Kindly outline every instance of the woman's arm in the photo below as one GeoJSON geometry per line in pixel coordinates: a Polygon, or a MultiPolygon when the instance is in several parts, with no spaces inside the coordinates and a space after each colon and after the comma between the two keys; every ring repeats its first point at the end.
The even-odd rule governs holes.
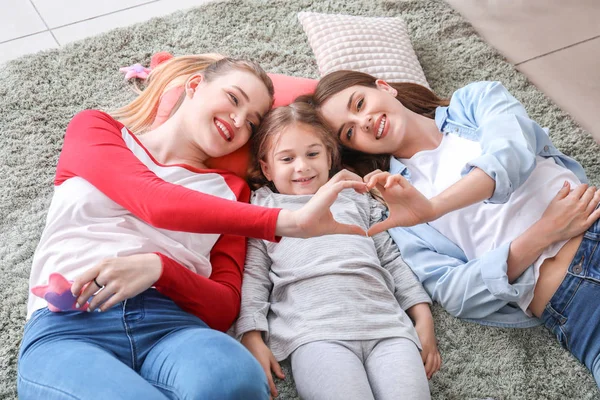
{"type": "Polygon", "coordinates": [[[104,286],[102,291],[97,293],[89,303],[89,311],[99,310],[105,311],[119,302],[132,297],[153,286],[160,292],[169,297],[183,310],[197,316],[212,328],[225,331],[230,327],[238,313],[240,305],[240,292],[246,239],[242,237],[222,235],[211,251],[212,274],[208,278],[197,274],[163,253],[151,253],[105,259],[76,278],[71,288],[73,294],[79,294],[77,304],[84,305],[98,289],[95,281],[104,286]]]}
{"type": "Polygon", "coordinates": [[[276,222],[280,210],[254,206],[213,196],[164,181],[147,168],[127,147],[121,136],[122,125],[103,112],[88,109],[76,115],[67,128],[63,147],[58,163],[55,184],[59,185],[66,180],[76,176],[84,179],[114,201],[131,212],[146,223],[159,228],[186,232],[232,234],[274,240],[276,222]]]}
{"type": "Polygon", "coordinates": [[[93,110],[87,110],[76,115],[68,126],[62,151],[58,163],[55,184],[60,185],[67,179],[77,176],[83,178],[114,201],[147,223],[158,228],[188,232],[228,234],[260,238],[273,241],[279,236],[307,237],[333,233],[358,233],[363,231],[354,227],[336,223],[328,209],[342,189],[349,187],[361,190],[365,187],[359,176],[345,172],[335,181],[320,190],[320,194],[299,211],[284,211],[231,201],[166,182],[149,170],[127,147],[121,137],[122,125],[107,114],[93,110]],[[316,219],[322,223],[315,224],[316,219]]]}
{"type": "Polygon", "coordinates": [[[461,250],[431,227],[425,225],[412,228],[395,228],[390,230],[390,234],[398,246],[404,259],[419,279],[429,295],[453,316],[464,318],[484,318],[496,312],[511,302],[516,302],[528,292],[533,290],[535,282],[532,271],[528,270],[512,283],[507,282],[507,261],[510,244],[506,244],[487,253],[479,259],[467,260],[461,250]]]}
{"type": "Polygon", "coordinates": [[[226,331],[230,328],[238,314],[240,309],[242,278],[246,248],[246,238],[232,235],[222,235],[213,247],[210,254],[212,269],[210,277],[201,276],[168,257],[161,255],[161,259],[163,268],[161,276],[154,285],[158,291],[169,297],[182,309],[197,316],[212,328],[222,331],[226,331]]]}
{"type": "Polygon", "coordinates": [[[567,184],[559,192],[550,204],[539,221],[510,243],[506,243],[476,259],[467,260],[463,252],[436,230],[426,225],[409,228],[395,228],[390,230],[390,234],[398,246],[404,259],[410,266],[434,301],[438,302],[452,315],[465,318],[483,318],[497,311],[510,302],[515,302],[533,291],[535,283],[533,272],[529,267],[547,246],[555,242],[569,239],[582,233],[596,220],[600,217],[600,209],[595,208],[600,200],[600,191],[582,185],[570,192],[567,184]]]}
{"type": "Polygon", "coordinates": [[[364,180],[369,189],[376,187],[384,198],[390,210],[390,218],[381,222],[377,229],[369,229],[369,236],[396,226],[411,226],[432,221],[452,211],[460,209],[489,198],[494,191],[495,181],[479,168],[475,168],[464,177],[435,197],[428,199],[415,188],[402,175],[376,170],[365,176],[364,180]]]}
{"type": "Polygon", "coordinates": [[[489,176],[495,183],[493,193],[486,201],[493,203],[503,203],[507,201],[511,194],[525,182],[535,167],[538,145],[542,142],[550,143],[547,134],[535,121],[531,120],[522,104],[499,82],[476,82],[456,91],[453,95],[448,110],[449,114],[457,114],[461,118],[465,118],[473,125],[477,127],[475,133],[482,149],[481,155],[468,163],[462,173],[465,177],[473,168],[479,168],[489,176]]]}

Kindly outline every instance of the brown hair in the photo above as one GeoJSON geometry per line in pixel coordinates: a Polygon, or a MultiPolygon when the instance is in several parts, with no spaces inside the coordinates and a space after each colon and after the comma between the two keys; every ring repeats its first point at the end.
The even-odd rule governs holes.
{"type": "Polygon", "coordinates": [[[320,139],[323,143],[331,160],[332,168],[332,172],[338,169],[340,156],[339,153],[339,145],[314,107],[310,106],[306,101],[302,101],[299,97],[296,101],[287,106],[275,108],[266,114],[257,131],[250,140],[250,144],[252,160],[248,176],[248,182],[253,190],[257,189],[264,186],[269,186],[272,190],[276,191],[275,187],[267,179],[262,172],[260,161],[267,161],[269,153],[275,144],[278,137],[284,130],[291,126],[299,124],[303,124],[311,129],[320,139]]]}
{"type": "MultiPolygon", "coordinates": [[[[118,119],[135,134],[143,133],[149,129],[156,117],[158,108],[162,95],[171,89],[184,86],[189,78],[201,72],[207,83],[214,78],[235,70],[249,71],[259,78],[265,85],[272,101],[274,94],[273,83],[264,70],[257,64],[251,61],[228,58],[219,54],[201,54],[175,57],[160,64],[152,70],[147,80],[145,91],[138,91],[139,96],[128,104],[112,112],[113,118],[118,119]]],[[[183,101],[185,96],[184,91],[171,111],[170,117],[175,113],[183,101]]]]}
{"type": "MultiPolygon", "coordinates": [[[[356,71],[341,70],[327,74],[319,82],[313,95],[303,99],[319,110],[323,103],[336,94],[352,86],[360,86],[376,88],[376,78],[368,74],[356,71]]],[[[440,98],[428,88],[414,83],[404,82],[400,83],[387,83],[397,91],[396,99],[406,108],[416,113],[433,119],[435,115],[435,109],[440,106],[448,106],[449,100],[440,98]]],[[[368,154],[342,146],[341,162],[344,167],[353,171],[362,176],[376,169],[389,170],[390,154],[368,154]]]]}

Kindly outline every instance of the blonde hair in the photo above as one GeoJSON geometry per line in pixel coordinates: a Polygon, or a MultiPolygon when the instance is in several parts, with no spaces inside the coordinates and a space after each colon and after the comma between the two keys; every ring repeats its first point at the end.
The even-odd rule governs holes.
{"type": "MultiPolygon", "coordinates": [[[[191,76],[201,73],[208,83],[214,78],[235,70],[249,71],[259,78],[265,85],[272,101],[274,94],[273,83],[266,73],[258,64],[251,61],[228,58],[219,54],[202,54],[175,57],[160,64],[150,72],[145,90],[141,91],[138,89],[139,96],[128,104],[110,113],[113,117],[118,120],[136,134],[142,133],[150,129],[156,117],[161,98],[167,91],[177,87],[183,87],[191,76]]],[[[170,116],[175,113],[185,98],[185,90],[171,111],[170,116]]]]}
{"type": "Polygon", "coordinates": [[[269,154],[275,144],[277,139],[282,132],[289,127],[295,125],[302,124],[310,128],[319,138],[324,144],[331,161],[331,172],[338,169],[340,155],[337,142],[318,113],[315,108],[304,102],[300,98],[288,106],[275,108],[266,114],[255,135],[250,139],[250,143],[252,159],[248,175],[248,182],[252,189],[255,190],[263,186],[267,186],[276,191],[275,187],[268,180],[262,172],[260,161],[266,161],[269,154]]]}

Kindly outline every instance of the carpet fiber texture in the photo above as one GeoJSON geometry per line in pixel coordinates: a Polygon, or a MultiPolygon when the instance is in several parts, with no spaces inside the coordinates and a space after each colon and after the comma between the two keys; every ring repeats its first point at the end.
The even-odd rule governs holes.
{"type": "MultiPolygon", "coordinates": [[[[29,272],[33,254],[42,231],[53,188],[53,176],[66,125],[75,113],[88,108],[113,109],[135,96],[117,68],[139,62],[148,64],[152,53],[166,50],[178,55],[191,53],[218,52],[259,61],[267,71],[316,78],[317,69],[314,57],[296,17],[297,12],[302,10],[370,16],[401,16],[406,20],[416,52],[431,86],[440,95],[448,96],[456,89],[474,80],[500,80],[524,104],[532,117],[549,129],[557,147],[583,164],[593,184],[600,184],[600,161],[598,145],[563,112],[554,105],[507,62],[478,37],[470,25],[441,0],[324,0],[275,0],[253,1],[234,0],[226,3],[214,3],[87,39],[59,49],[24,57],[0,66],[0,225],[0,327],[0,399],[16,399],[17,357],[25,317],[29,272]]],[[[600,394],[589,372],[567,352],[542,327],[524,330],[490,328],[467,323],[451,317],[437,306],[434,310],[443,363],[442,369],[430,382],[433,399],[470,399],[488,397],[496,399],[597,399],[600,394]]],[[[278,384],[282,399],[297,399],[288,364],[284,364],[289,378],[278,384]]]]}

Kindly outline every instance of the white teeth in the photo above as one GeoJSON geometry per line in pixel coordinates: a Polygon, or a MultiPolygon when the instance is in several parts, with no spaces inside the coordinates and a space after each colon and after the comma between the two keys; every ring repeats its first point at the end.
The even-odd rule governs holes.
{"type": "Polygon", "coordinates": [[[312,179],[312,177],[309,177],[305,178],[300,178],[293,181],[297,182],[304,182],[308,181],[312,179]]]}
{"type": "Polygon", "coordinates": [[[217,119],[216,124],[226,137],[228,141],[229,140],[231,139],[231,136],[228,130],[225,126],[225,125],[220,122],[217,119]]]}
{"type": "Polygon", "coordinates": [[[380,138],[383,132],[385,126],[386,118],[387,117],[383,116],[376,137],[378,139],[380,138]]]}

